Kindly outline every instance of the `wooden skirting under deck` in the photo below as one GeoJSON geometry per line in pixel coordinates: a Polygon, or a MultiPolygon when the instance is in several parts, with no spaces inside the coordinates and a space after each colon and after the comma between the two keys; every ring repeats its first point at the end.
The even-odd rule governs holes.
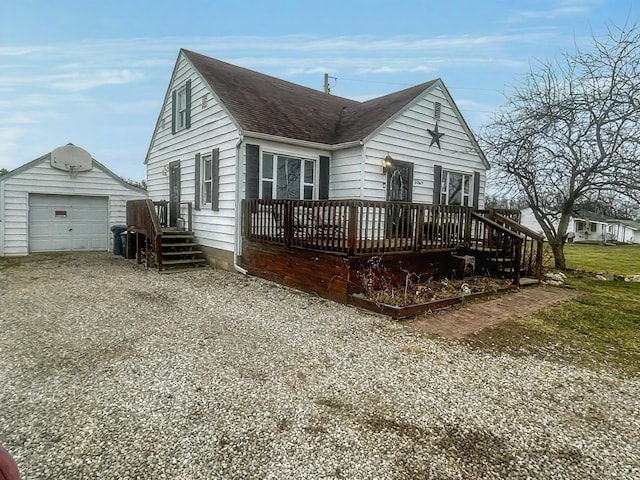
{"type": "MultiPolygon", "coordinates": [[[[369,260],[380,255],[354,255],[336,254],[274,244],[250,241],[245,239],[242,256],[241,266],[251,274],[341,303],[348,303],[349,296],[353,293],[362,292],[362,274],[370,268],[369,260]]],[[[427,252],[389,253],[383,254],[380,262],[388,278],[393,277],[398,285],[402,285],[407,272],[418,275],[423,282],[431,277],[435,279],[450,275],[451,269],[451,254],[454,250],[449,251],[427,252]]]]}

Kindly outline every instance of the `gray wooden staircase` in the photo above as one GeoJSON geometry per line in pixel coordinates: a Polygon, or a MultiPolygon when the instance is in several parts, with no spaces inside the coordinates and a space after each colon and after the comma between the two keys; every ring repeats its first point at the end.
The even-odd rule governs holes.
{"type": "Polygon", "coordinates": [[[161,237],[161,258],[159,264],[161,273],[169,273],[190,270],[200,269],[208,266],[207,260],[200,246],[196,241],[193,232],[167,228],[163,228],[163,233],[161,237]]]}

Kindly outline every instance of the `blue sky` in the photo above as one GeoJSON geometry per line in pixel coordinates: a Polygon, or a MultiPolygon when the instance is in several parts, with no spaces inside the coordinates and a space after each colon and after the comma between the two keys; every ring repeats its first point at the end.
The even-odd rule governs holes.
{"type": "Polygon", "coordinates": [[[362,101],[436,78],[442,78],[472,129],[478,132],[531,64],[591,42],[591,35],[603,35],[609,26],[638,21],[640,5],[633,0],[501,0],[395,1],[323,0],[319,2],[246,0],[223,1],[107,0],[0,0],[0,168],[13,169],[71,141],[122,177],[145,179],[144,159],[179,49],[184,48],[313,88],[322,89],[324,72],[338,79],[330,81],[333,94],[362,101]]]}

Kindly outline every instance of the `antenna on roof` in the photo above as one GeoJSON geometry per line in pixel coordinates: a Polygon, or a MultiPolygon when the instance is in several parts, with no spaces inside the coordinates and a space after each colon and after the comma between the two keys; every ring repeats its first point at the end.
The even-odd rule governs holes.
{"type": "Polygon", "coordinates": [[[336,80],[337,82],[337,77],[333,77],[328,75],[330,74],[326,73],[324,75],[324,93],[329,94],[331,93],[330,89],[329,80],[330,79],[336,80]]]}

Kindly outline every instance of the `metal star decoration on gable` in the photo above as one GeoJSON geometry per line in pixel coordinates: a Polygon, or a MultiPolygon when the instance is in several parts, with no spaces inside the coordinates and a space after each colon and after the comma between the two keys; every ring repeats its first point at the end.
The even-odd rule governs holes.
{"type": "Polygon", "coordinates": [[[428,129],[427,129],[429,133],[431,136],[431,141],[430,146],[433,146],[434,143],[437,144],[438,148],[441,149],[440,140],[440,138],[444,136],[445,135],[444,133],[440,133],[438,129],[438,123],[436,122],[434,130],[428,129]]]}

